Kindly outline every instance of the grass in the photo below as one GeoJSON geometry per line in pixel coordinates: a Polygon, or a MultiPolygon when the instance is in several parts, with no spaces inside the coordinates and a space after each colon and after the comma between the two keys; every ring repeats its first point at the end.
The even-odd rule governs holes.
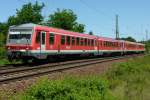
{"type": "Polygon", "coordinates": [[[63,78],[65,79],[57,80],[53,80],[43,79],[39,80],[36,84],[30,87],[25,91],[23,93],[19,93],[18,95],[13,97],[14,100],[65,100],[149,100],[150,96],[150,67],[150,56],[143,56],[145,57],[140,57],[135,59],[131,59],[127,62],[122,62],[118,64],[116,64],[108,71],[102,75],[95,75],[83,77],[74,77],[76,76],[68,77],[63,78]]]}
{"type": "Polygon", "coordinates": [[[112,92],[114,96],[118,97],[118,100],[149,100],[150,96],[150,76],[150,56],[145,56],[145,57],[133,59],[131,59],[127,62],[120,63],[115,65],[106,73],[105,73],[104,77],[108,80],[109,80],[110,86],[109,88],[112,92]]]}
{"type": "Polygon", "coordinates": [[[0,65],[10,64],[8,63],[10,63],[7,58],[6,55],[6,51],[4,47],[0,47],[0,65]]]}
{"type": "Polygon", "coordinates": [[[6,58],[6,52],[4,47],[0,47],[0,65],[8,64],[9,62],[6,58]]]}

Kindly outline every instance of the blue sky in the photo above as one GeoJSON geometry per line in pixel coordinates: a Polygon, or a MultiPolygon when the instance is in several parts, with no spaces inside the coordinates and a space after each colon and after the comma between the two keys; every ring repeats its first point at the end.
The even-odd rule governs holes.
{"type": "MultiPolygon", "coordinates": [[[[63,9],[71,9],[77,14],[78,18],[78,22],[86,25],[86,32],[92,31],[97,35],[106,37],[110,37],[114,38],[115,36],[115,14],[119,14],[119,26],[120,36],[123,37],[131,36],[135,38],[137,40],[141,40],[145,39],[146,35],[145,34],[145,29],[149,29],[150,25],[149,23],[150,19],[150,12],[149,14],[150,6],[150,1],[148,0],[38,0],[40,2],[44,2],[46,6],[45,7],[42,12],[45,18],[47,18],[49,14],[51,14],[55,12],[57,8],[63,9]]],[[[0,22],[4,22],[7,21],[8,17],[15,14],[17,9],[21,8],[23,4],[30,2],[35,2],[36,0],[1,0],[0,5],[0,22]]]]}

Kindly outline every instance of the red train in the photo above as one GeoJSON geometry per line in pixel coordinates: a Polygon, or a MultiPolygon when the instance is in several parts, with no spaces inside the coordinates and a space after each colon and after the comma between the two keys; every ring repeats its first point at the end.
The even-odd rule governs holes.
{"type": "Polygon", "coordinates": [[[9,29],[9,33],[8,35],[6,47],[8,52],[8,56],[9,60],[20,59],[24,61],[30,60],[51,58],[55,57],[68,56],[91,55],[89,56],[99,55],[116,54],[137,53],[142,53],[145,51],[144,44],[131,42],[120,40],[116,40],[111,38],[107,38],[101,37],[85,34],[78,33],[60,29],[44,26],[28,23],[29,24],[24,24],[16,26],[11,26],[9,29]]]}

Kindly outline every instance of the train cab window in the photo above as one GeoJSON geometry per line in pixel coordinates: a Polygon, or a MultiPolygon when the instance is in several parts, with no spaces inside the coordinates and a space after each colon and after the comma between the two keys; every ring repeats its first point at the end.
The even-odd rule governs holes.
{"type": "Polygon", "coordinates": [[[67,45],[70,45],[70,36],[67,36],[67,45]]]}
{"type": "Polygon", "coordinates": [[[72,45],[75,45],[75,37],[72,37],[72,45]]]}
{"type": "Polygon", "coordinates": [[[40,36],[41,32],[37,32],[36,37],[36,43],[40,43],[40,36]]]}
{"type": "Polygon", "coordinates": [[[76,45],[79,45],[79,37],[77,37],[76,40],[76,45]]]}
{"type": "Polygon", "coordinates": [[[64,45],[65,43],[65,36],[61,36],[61,44],[64,45]]]}
{"type": "Polygon", "coordinates": [[[55,37],[54,33],[50,33],[49,40],[49,42],[51,45],[54,44],[55,37]]]}

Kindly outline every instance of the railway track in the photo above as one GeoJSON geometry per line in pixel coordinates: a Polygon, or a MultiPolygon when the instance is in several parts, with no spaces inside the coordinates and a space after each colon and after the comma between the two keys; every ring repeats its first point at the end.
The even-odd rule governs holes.
{"type": "Polygon", "coordinates": [[[49,74],[56,72],[61,72],[59,71],[67,70],[73,68],[83,67],[89,65],[100,63],[107,62],[115,60],[127,58],[139,56],[140,55],[135,55],[133,56],[134,55],[130,56],[116,57],[108,57],[103,59],[103,58],[88,59],[84,60],[76,61],[66,62],[54,63],[50,65],[51,64],[40,65],[36,67],[35,66],[33,67],[28,67],[18,68],[12,69],[0,70],[0,84],[8,83],[14,81],[20,80],[32,77],[44,75],[49,74]]]}

